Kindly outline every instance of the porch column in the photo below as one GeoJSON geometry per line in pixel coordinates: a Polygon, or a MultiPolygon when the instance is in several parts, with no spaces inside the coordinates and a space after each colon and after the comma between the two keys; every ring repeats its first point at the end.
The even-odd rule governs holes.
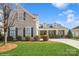
{"type": "Polygon", "coordinates": [[[58,35],[58,30],[56,30],[56,35],[58,35]]]}
{"type": "Polygon", "coordinates": [[[68,34],[68,30],[64,30],[64,34],[67,35],[68,34]]]}
{"type": "Polygon", "coordinates": [[[48,29],[47,31],[47,37],[48,35],[48,29]]]}

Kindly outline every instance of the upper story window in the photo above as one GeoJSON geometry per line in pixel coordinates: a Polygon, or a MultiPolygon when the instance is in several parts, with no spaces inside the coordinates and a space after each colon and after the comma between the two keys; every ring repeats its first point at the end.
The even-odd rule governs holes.
{"type": "Polygon", "coordinates": [[[43,25],[40,25],[39,28],[43,28],[43,25]]]}
{"type": "Polygon", "coordinates": [[[53,28],[53,26],[51,25],[48,27],[53,28]]]}
{"type": "Polygon", "coordinates": [[[25,12],[23,10],[19,10],[18,13],[18,20],[24,20],[25,18],[25,12]]]}
{"type": "Polygon", "coordinates": [[[22,12],[18,12],[18,20],[23,20],[23,16],[22,12]]]}

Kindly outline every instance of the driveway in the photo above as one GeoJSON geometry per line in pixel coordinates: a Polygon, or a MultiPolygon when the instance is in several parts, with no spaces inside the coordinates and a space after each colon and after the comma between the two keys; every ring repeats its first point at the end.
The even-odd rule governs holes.
{"type": "Polygon", "coordinates": [[[52,41],[61,42],[69,45],[79,49],[79,41],[70,39],[49,39],[49,41],[52,41]]]}

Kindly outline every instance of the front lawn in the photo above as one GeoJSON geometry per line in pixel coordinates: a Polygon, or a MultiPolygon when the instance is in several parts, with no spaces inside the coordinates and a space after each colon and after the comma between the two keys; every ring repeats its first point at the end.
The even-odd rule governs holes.
{"type": "Polygon", "coordinates": [[[79,50],[68,45],[62,43],[54,42],[13,42],[18,45],[17,48],[13,49],[13,50],[2,53],[0,53],[0,55],[13,56],[58,56],[56,55],[61,56],[66,55],[64,56],[69,55],[79,55],[79,50]]]}

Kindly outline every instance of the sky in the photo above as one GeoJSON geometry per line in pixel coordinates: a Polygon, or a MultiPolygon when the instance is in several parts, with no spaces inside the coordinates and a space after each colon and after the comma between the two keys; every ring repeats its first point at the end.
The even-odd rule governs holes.
{"type": "MultiPolygon", "coordinates": [[[[38,14],[38,19],[40,24],[45,23],[49,24],[58,23],[70,29],[75,28],[73,27],[79,26],[79,4],[77,3],[21,3],[20,5],[24,8],[28,10],[30,13],[34,14],[38,14]]],[[[0,9],[0,11],[1,11],[1,10],[0,9]]],[[[0,14],[0,16],[1,16],[1,15],[0,14]]]]}
{"type": "Polygon", "coordinates": [[[20,5],[29,11],[29,12],[34,14],[38,14],[39,22],[40,23],[49,23],[47,24],[57,23],[61,24],[66,27],[70,29],[74,27],[79,26],[79,4],[77,3],[24,3],[20,5]]]}

